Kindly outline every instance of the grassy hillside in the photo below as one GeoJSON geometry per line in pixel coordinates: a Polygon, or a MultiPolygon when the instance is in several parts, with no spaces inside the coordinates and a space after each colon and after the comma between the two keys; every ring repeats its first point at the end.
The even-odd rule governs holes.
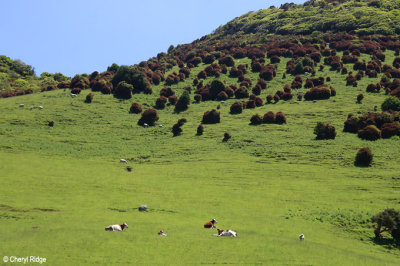
{"type": "MultiPolygon", "coordinates": [[[[68,91],[59,90],[38,94],[2,99],[1,112],[7,114],[0,119],[0,148],[2,183],[0,197],[2,215],[0,231],[6,244],[0,247],[1,254],[20,256],[34,254],[46,258],[50,264],[203,264],[207,263],[258,264],[336,264],[395,265],[399,263],[398,249],[388,242],[381,246],[375,243],[370,217],[386,208],[398,208],[399,166],[393,162],[399,159],[398,136],[373,142],[360,140],[355,134],[341,132],[348,113],[365,113],[380,105],[386,97],[383,93],[364,93],[367,84],[379,82],[380,78],[363,78],[356,87],[346,86],[345,75],[325,69],[316,76],[332,77],[329,84],[337,89],[337,96],[318,102],[290,100],[246,110],[236,116],[229,113],[230,106],[237,99],[229,99],[224,103],[210,101],[191,103],[187,111],[176,113],[172,104],[158,111],[160,127],[143,127],[136,125],[141,115],[128,113],[131,103],[138,102],[145,108],[152,107],[164,84],[153,86],[153,94],[135,94],[132,99],[122,100],[95,91],[91,104],[84,103],[85,93],[71,99],[68,91]],[[287,124],[248,125],[254,113],[263,114],[268,111],[283,111],[287,117],[287,124]],[[196,130],[205,112],[220,104],[221,124],[206,125],[203,136],[196,136],[196,130]],[[214,238],[215,231],[202,228],[202,223],[216,217],[220,228],[230,228],[238,232],[238,239],[214,238]],[[336,140],[315,140],[313,129],[319,120],[337,127],[336,140]],[[369,147],[374,155],[373,167],[361,168],[353,166],[355,154],[360,147],[369,147]],[[121,233],[104,232],[104,226],[127,221],[129,228],[121,233]],[[188,120],[180,136],[172,137],[171,126],[184,116],[188,120]],[[142,214],[135,209],[142,204],[148,204],[150,211],[142,214]],[[127,165],[119,163],[120,158],[128,158],[132,172],[126,171],[127,165]],[[355,99],[360,92],[366,94],[362,104],[356,104],[355,99]],[[221,142],[225,131],[232,133],[232,140],[221,142]],[[164,238],[155,234],[162,229],[169,235],[164,238]],[[307,239],[300,243],[297,236],[303,232],[307,239]],[[40,105],[45,108],[30,110],[26,107],[40,105]],[[48,127],[48,121],[54,121],[54,127],[48,127]],[[25,108],[17,107],[24,102],[25,108]]],[[[287,82],[281,78],[288,58],[279,62],[277,76],[260,95],[263,100],[287,82]]],[[[192,79],[172,86],[179,97],[192,79]]],[[[193,77],[208,65],[202,63],[190,73],[193,77]]],[[[228,84],[237,80],[222,74],[220,79],[228,84]]],[[[394,60],[394,51],[386,51],[387,63],[394,60]]],[[[250,72],[248,76],[255,82],[259,74],[250,72]]],[[[250,63],[250,59],[240,59],[236,63],[250,63]]],[[[172,68],[166,75],[178,69],[172,68]]]]}

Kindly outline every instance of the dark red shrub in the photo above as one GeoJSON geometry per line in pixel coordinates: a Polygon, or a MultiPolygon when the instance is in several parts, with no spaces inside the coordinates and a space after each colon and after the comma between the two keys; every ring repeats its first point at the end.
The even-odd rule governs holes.
{"type": "Polygon", "coordinates": [[[253,125],[257,125],[262,124],[263,120],[263,117],[260,115],[256,114],[252,116],[250,120],[250,124],[253,125]]]}
{"type": "Polygon", "coordinates": [[[261,98],[258,97],[257,96],[255,100],[254,100],[257,107],[259,107],[263,105],[263,102],[261,98]]]}
{"type": "Polygon", "coordinates": [[[203,115],[202,123],[205,124],[213,124],[220,123],[220,112],[219,112],[214,109],[210,111],[206,111],[203,115]]]}
{"type": "Polygon", "coordinates": [[[187,119],[186,118],[183,118],[179,119],[177,123],[179,126],[183,126],[187,121],[187,119]]]}
{"type": "Polygon", "coordinates": [[[290,100],[294,97],[293,96],[291,93],[286,93],[286,92],[279,98],[285,101],[290,100]]]}
{"type": "Polygon", "coordinates": [[[258,84],[261,88],[263,90],[267,88],[267,82],[265,80],[261,79],[260,78],[257,82],[257,86],[258,84]]]}
{"type": "Polygon", "coordinates": [[[224,64],[229,67],[231,67],[235,65],[235,64],[234,60],[232,56],[224,56],[226,57],[219,58],[219,63],[220,65],[224,64]]]}
{"type": "Polygon", "coordinates": [[[171,95],[173,96],[169,96],[168,99],[169,103],[172,105],[176,105],[176,104],[178,100],[177,96],[175,95],[171,95]]]}
{"type": "Polygon", "coordinates": [[[231,87],[227,87],[225,90],[225,91],[230,99],[232,97],[234,96],[234,91],[231,87]]]}
{"type": "Polygon", "coordinates": [[[358,94],[357,99],[357,103],[361,104],[362,100],[363,100],[364,96],[363,94],[358,94]]]}
{"type": "Polygon", "coordinates": [[[234,93],[236,99],[248,98],[249,96],[249,92],[247,88],[245,87],[241,87],[237,89],[236,89],[234,93]]]}
{"type": "Polygon", "coordinates": [[[381,88],[379,83],[377,84],[369,84],[366,89],[366,92],[379,93],[381,88]]]}
{"type": "Polygon", "coordinates": [[[154,124],[157,120],[158,122],[159,117],[156,110],[154,109],[148,109],[143,112],[141,117],[138,122],[138,125],[143,126],[146,124],[150,126],[154,126],[154,124]]]}
{"type": "Polygon", "coordinates": [[[204,131],[204,126],[205,125],[201,124],[197,127],[197,135],[202,135],[204,131]]]}
{"type": "Polygon", "coordinates": [[[261,94],[261,90],[262,90],[260,85],[257,84],[257,85],[252,88],[252,93],[256,95],[260,95],[261,94]]]}
{"type": "Polygon", "coordinates": [[[196,102],[197,103],[201,102],[202,98],[202,95],[200,94],[195,94],[194,97],[194,99],[196,102]]]}
{"type": "Polygon", "coordinates": [[[242,113],[243,109],[243,105],[242,102],[236,102],[232,104],[230,108],[230,113],[233,114],[238,114],[242,113]]]}
{"type": "Polygon", "coordinates": [[[177,136],[181,134],[182,132],[182,130],[179,124],[174,124],[172,128],[172,130],[173,136],[177,136]]]}
{"type": "Polygon", "coordinates": [[[224,91],[221,91],[217,96],[217,100],[222,101],[224,101],[228,99],[229,98],[228,94],[224,91]]]}
{"type": "Polygon", "coordinates": [[[80,94],[81,90],[80,88],[72,88],[71,91],[72,94],[80,94]]]}
{"type": "Polygon", "coordinates": [[[206,79],[207,77],[207,73],[203,70],[204,71],[200,71],[197,76],[198,79],[206,79]]]}
{"type": "Polygon", "coordinates": [[[331,96],[331,91],[332,91],[326,84],[314,87],[305,93],[304,98],[306,100],[310,100],[329,99],[331,96]]]}
{"type": "Polygon", "coordinates": [[[230,138],[231,140],[232,135],[230,133],[226,132],[224,134],[223,142],[227,142],[230,138]]]}
{"type": "Polygon", "coordinates": [[[160,96],[163,96],[168,98],[170,96],[175,95],[175,90],[174,90],[169,87],[165,87],[161,89],[160,92],[160,96]]]}
{"type": "Polygon", "coordinates": [[[279,102],[280,98],[281,97],[277,94],[276,93],[273,97],[274,103],[275,103],[279,102]]]}
{"type": "Polygon", "coordinates": [[[286,123],[286,117],[283,112],[277,112],[275,116],[275,122],[278,124],[282,124],[286,123]]]}
{"type": "Polygon", "coordinates": [[[270,124],[275,123],[275,116],[274,112],[270,111],[265,114],[264,115],[263,119],[263,123],[270,124]]]}
{"type": "Polygon", "coordinates": [[[167,104],[167,98],[163,96],[160,96],[160,97],[156,99],[156,108],[159,109],[164,109],[165,107],[166,102],[167,104]]]}
{"type": "Polygon", "coordinates": [[[95,94],[89,93],[86,97],[85,102],[87,103],[91,103],[93,99],[94,95],[95,94]]]}
{"type": "Polygon", "coordinates": [[[367,148],[363,148],[359,150],[356,155],[354,164],[357,166],[370,166],[372,162],[373,158],[372,152],[367,148]]]}
{"type": "Polygon", "coordinates": [[[140,104],[138,103],[132,103],[132,104],[130,108],[130,113],[138,114],[142,112],[142,108],[140,104]]]}
{"type": "Polygon", "coordinates": [[[254,109],[256,106],[255,100],[250,100],[246,102],[246,108],[249,109],[254,109]]]}
{"type": "Polygon", "coordinates": [[[395,121],[397,122],[387,123],[383,124],[381,131],[382,138],[389,138],[393,136],[400,136],[400,123],[399,121],[395,121]]]}
{"type": "Polygon", "coordinates": [[[377,127],[373,125],[369,125],[358,131],[358,137],[364,140],[367,140],[374,141],[381,138],[381,132],[377,127]]]}

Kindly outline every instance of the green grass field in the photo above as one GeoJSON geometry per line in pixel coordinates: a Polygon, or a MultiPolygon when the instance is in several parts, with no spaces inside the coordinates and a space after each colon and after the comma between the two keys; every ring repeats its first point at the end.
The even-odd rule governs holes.
{"type": "MultiPolygon", "coordinates": [[[[203,136],[195,136],[204,111],[215,109],[219,102],[192,103],[187,111],[177,114],[171,105],[159,111],[161,127],[142,128],[136,124],[140,116],[128,113],[131,102],[139,102],[145,109],[153,106],[162,85],[154,87],[153,95],[136,95],[130,100],[123,101],[96,92],[92,104],[84,104],[85,91],[76,98],[71,98],[68,91],[61,90],[0,100],[0,234],[1,238],[0,255],[21,257],[32,256],[46,257],[48,265],[80,265],[175,264],[180,265],[213,264],[360,265],[400,265],[399,249],[390,245],[374,244],[370,217],[386,208],[399,208],[400,170],[400,155],[399,136],[372,142],[360,140],[356,135],[342,132],[344,122],[348,114],[372,112],[375,105],[379,106],[386,97],[383,92],[376,94],[365,93],[365,88],[370,83],[377,83],[380,78],[362,78],[357,88],[345,87],[345,76],[326,70],[315,75],[333,78],[329,84],[337,89],[337,96],[327,100],[313,102],[293,100],[246,110],[240,115],[229,115],[229,106],[237,100],[231,99],[221,106],[221,124],[206,125],[203,136]],[[257,113],[262,115],[270,110],[285,112],[288,124],[249,126],[250,117],[257,113]],[[338,132],[335,140],[317,141],[312,131],[319,121],[334,125],[338,132]],[[373,167],[361,168],[353,166],[355,154],[361,147],[369,147],[374,155],[373,167]],[[237,230],[238,238],[217,238],[215,229],[204,229],[203,224],[213,218],[218,220],[218,228],[237,230]],[[188,119],[181,136],[173,137],[170,129],[178,119],[184,117],[188,119]],[[125,222],[130,226],[123,232],[105,232],[104,226],[125,222]],[[142,204],[149,205],[149,212],[142,213],[136,209],[142,204]],[[224,132],[230,132],[233,137],[227,142],[222,142],[224,132]],[[364,93],[363,104],[355,104],[358,93],[364,93]],[[29,106],[43,106],[44,110],[29,110],[29,106]],[[157,236],[158,230],[164,230],[168,237],[157,236]],[[297,240],[300,233],[305,233],[305,242],[297,240]],[[120,158],[129,159],[128,166],[119,162],[120,158]],[[54,127],[48,127],[48,121],[54,121],[54,127]],[[132,172],[125,171],[126,166],[132,167],[132,172]],[[17,107],[24,102],[25,108],[17,107]]],[[[262,99],[291,82],[293,77],[281,80],[287,60],[283,59],[279,66],[278,75],[261,94],[262,99]]],[[[179,96],[192,79],[174,86],[179,96]]],[[[224,75],[220,79],[232,84],[237,81],[224,75]]],[[[388,50],[386,62],[393,62],[393,52],[388,50]]],[[[191,78],[206,66],[201,65],[192,71],[191,78]]],[[[257,73],[250,73],[246,75],[257,81],[257,73]]],[[[239,63],[251,63],[246,58],[239,63]]]]}

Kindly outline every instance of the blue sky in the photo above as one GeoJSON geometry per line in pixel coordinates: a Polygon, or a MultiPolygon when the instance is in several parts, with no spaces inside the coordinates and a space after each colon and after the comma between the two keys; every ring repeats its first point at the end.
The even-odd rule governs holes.
{"type": "Polygon", "coordinates": [[[60,72],[68,76],[73,76],[78,73],[90,73],[96,70],[102,72],[114,62],[120,65],[132,65],[155,56],[160,52],[166,52],[170,45],[185,44],[210,33],[218,27],[239,16],[248,12],[267,8],[273,4],[277,7],[286,2],[302,3],[305,1],[225,0],[203,0],[199,1],[181,0],[112,0],[108,1],[104,0],[0,0],[0,31],[2,37],[0,43],[0,54],[5,55],[13,59],[19,59],[35,68],[37,75],[43,72],[60,72]]]}

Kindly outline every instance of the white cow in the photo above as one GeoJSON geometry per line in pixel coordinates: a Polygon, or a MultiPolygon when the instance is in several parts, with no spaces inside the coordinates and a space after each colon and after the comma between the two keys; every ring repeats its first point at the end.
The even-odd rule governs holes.
{"type": "Polygon", "coordinates": [[[224,236],[237,237],[237,233],[236,232],[229,229],[227,230],[217,229],[218,231],[218,235],[215,235],[219,237],[220,236],[224,236]]]}
{"type": "Polygon", "coordinates": [[[299,240],[301,240],[301,241],[305,239],[304,234],[300,234],[302,235],[299,235],[299,240]]]}
{"type": "Polygon", "coordinates": [[[40,111],[42,108],[43,110],[43,106],[39,106],[40,111]]]}
{"type": "Polygon", "coordinates": [[[77,97],[77,94],[71,93],[71,95],[70,93],[71,97],[77,97]]]}
{"type": "Polygon", "coordinates": [[[24,107],[24,104],[20,104],[19,107],[24,107]]]}
{"type": "Polygon", "coordinates": [[[120,224],[110,225],[105,228],[106,231],[122,231],[125,229],[123,228],[128,228],[128,226],[125,222],[124,224],[120,224]]]}
{"type": "Polygon", "coordinates": [[[123,163],[127,163],[127,160],[125,159],[120,159],[120,162],[123,163]]]}

